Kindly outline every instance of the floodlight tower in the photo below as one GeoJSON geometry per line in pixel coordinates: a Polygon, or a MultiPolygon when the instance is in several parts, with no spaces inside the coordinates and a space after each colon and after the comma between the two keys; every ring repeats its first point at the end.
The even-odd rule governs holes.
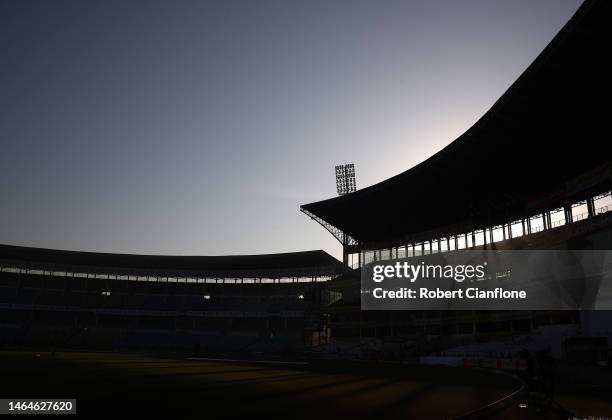
{"type": "MultiPolygon", "coordinates": [[[[353,163],[345,164],[347,163],[335,166],[337,194],[340,196],[352,193],[356,191],[356,185],[355,166],[353,163]]],[[[343,261],[346,266],[349,262],[349,246],[353,245],[349,236],[341,232],[341,241],[343,248],[343,261]]]]}

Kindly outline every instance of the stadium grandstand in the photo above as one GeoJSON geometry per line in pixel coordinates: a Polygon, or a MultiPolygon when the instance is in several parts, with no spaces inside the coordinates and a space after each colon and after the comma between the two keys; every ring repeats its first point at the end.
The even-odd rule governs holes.
{"type": "Polygon", "coordinates": [[[277,353],[298,350],[327,341],[325,321],[320,315],[320,283],[331,279],[341,273],[341,263],[322,250],[280,254],[232,256],[164,256],[109,254],[53,250],[2,245],[0,249],[0,305],[2,336],[5,345],[113,349],[157,349],[191,351],[210,354],[231,353],[245,354],[258,352],[277,353]]]}
{"type": "Polygon", "coordinates": [[[343,245],[343,264],[322,251],[265,255],[200,257],[126,255],[40,249],[0,245],[2,339],[7,343],[96,346],[111,348],[142,348],[166,345],[200,352],[253,351],[272,337],[292,335],[292,346],[326,344],[331,337],[357,342],[360,352],[373,353],[362,346],[364,338],[390,339],[385,358],[415,356],[480,339],[527,333],[545,326],[578,325],[585,316],[571,311],[538,313],[517,311],[486,313],[360,311],[359,268],[368,262],[465,249],[552,249],[575,248],[610,249],[612,164],[601,133],[609,133],[606,102],[611,95],[612,5],[605,1],[587,1],[492,108],[461,136],[426,161],[386,181],[338,197],[300,206],[302,211],[330,231],[343,245]]]}
{"type": "Polygon", "coordinates": [[[544,50],[483,117],[455,141],[422,163],[390,179],[349,194],[301,206],[302,211],[320,223],[340,240],[344,248],[344,262],[358,268],[362,252],[368,258],[380,258],[381,253],[403,255],[468,248],[548,230],[596,216],[609,208],[612,185],[612,163],[602,135],[610,132],[607,102],[612,94],[612,44],[611,5],[607,1],[585,3],[544,50]]]}
{"type": "MultiPolygon", "coordinates": [[[[301,211],[319,223],[338,239],[343,248],[343,261],[350,273],[327,284],[329,293],[336,296],[336,303],[328,308],[331,316],[330,326],[335,337],[364,339],[370,337],[389,342],[388,347],[415,354],[438,351],[469,342],[501,339],[561,328],[567,336],[578,333],[611,335],[610,328],[592,321],[593,314],[568,311],[552,312],[511,311],[466,312],[360,311],[359,268],[370,262],[467,249],[612,249],[612,164],[605,137],[610,132],[607,102],[612,95],[612,2],[587,0],[535,60],[483,116],[461,136],[433,156],[405,172],[372,186],[341,196],[300,206],[301,211]]],[[[563,351],[559,343],[555,356],[562,357],[563,351]]]]}
{"type": "MultiPolygon", "coordinates": [[[[61,390],[63,397],[79,399],[82,411],[105,418],[118,414],[114,406],[99,401],[120,401],[127,407],[123,415],[210,415],[224,413],[217,418],[261,415],[297,418],[533,418],[526,409],[524,376],[527,361],[522,352],[551,346],[552,357],[593,365],[608,363],[612,324],[607,311],[361,311],[360,269],[370,262],[470,249],[612,249],[612,161],[607,145],[610,128],[607,102],[612,95],[612,1],[586,1],[555,38],[482,118],[447,147],[411,169],[375,185],[326,200],[302,205],[300,210],[328,230],[342,244],[342,262],[321,250],[280,254],[229,256],[168,256],[97,253],[0,245],[0,347],[5,348],[0,367],[12,384],[11,397],[30,395],[48,396],[50,385],[61,390]],[[163,395],[152,405],[152,396],[163,395]]],[[[609,413],[611,382],[600,370],[582,368],[560,372],[558,397],[581,414],[609,413]]],[[[561,416],[535,418],[573,418],[573,413],[560,407],[561,416]]]]}

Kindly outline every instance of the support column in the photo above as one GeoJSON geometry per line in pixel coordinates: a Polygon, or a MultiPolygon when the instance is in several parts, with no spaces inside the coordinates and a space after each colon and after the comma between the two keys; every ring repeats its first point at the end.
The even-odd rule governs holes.
{"type": "Polygon", "coordinates": [[[551,229],[553,228],[552,224],[551,213],[552,212],[548,211],[547,210],[546,215],[548,226],[548,228],[551,229]]]}
{"type": "Polygon", "coordinates": [[[590,218],[595,216],[595,206],[594,199],[595,198],[591,197],[587,199],[588,217],[590,218]]]}
{"type": "Polygon", "coordinates": [[[346,267],[350,266],[349,265],[348,254],[349,256],[348,250],[346,245],[343,245],[343,265],[346,267]]]}
{"type": "Polygon", "coordinates": [[[572,209],[571,204],[567,204],[565,205],[564,206],[564,213],[565,223],[568,224],[572,223],[573,221],[572,209]]]}
{"type": "Polygon", "coordinates": [[[531,227],[531,218],[527,218],[527,229],[529,236],[532,232],[531,227]]]}

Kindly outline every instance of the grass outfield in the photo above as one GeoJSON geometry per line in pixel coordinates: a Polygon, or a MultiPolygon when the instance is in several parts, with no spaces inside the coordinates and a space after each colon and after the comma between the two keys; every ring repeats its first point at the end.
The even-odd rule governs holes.
{"type": "Polygon", "coordinates": [[[170,418],[210,418],[233,417],[254,418],[257,414],[290,419],[352,418],[393,419],[433,419],[454,417],[502,397],[517,387],[511,378],[487,373],[452,368],[382,364],[341,363],[308,365],[277,365],[197,361],[131,354],[93,353],[61,353],[57,354],[25,352],[1,352],[0,357],[0,371],[2,375],[2,398],[77,398],[77,410],[80,415],[99,418],[126,413],[140,417],[166,415],[170,418]]]}

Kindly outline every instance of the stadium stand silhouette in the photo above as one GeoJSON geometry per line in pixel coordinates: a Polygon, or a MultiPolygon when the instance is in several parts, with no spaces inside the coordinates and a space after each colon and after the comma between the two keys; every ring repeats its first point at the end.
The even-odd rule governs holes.
{"type": "MultiPolygon", "coordinates": [[[[492,353],[500,350],[481,345],[513,337],[526,337],[535,332],[584,328],[590,315],[573,311],[545,312],[360,311],[359,268],[368,262],[464,249],[611,249],[611,210],[612,166],[607,146],[610,120],[607,103],[612,95],[612,2],[587,0],[539,56],[481,119],[443,150],[408,171],[373,186],[339,197],[300,206],[302,211],[334,235],[344,247],[342,263],[323,251],[251,256],[194,257],[106,254],[0,245],[0,345],[7,349],[98,350],[135,350],[207,357],[287,360],[344,359],[413,361],[423,356],[445,352],[473,360],[494,360],[492,353]]],[[[463,371],[455,377],[448,370],[420,372],[418,386],[383,409],[387,417],[404,417],[402,401],[411,403],[413,417],[449,418],[482,406],[514,390],[514,385],[463,371]],[[426,381],[442,378],[449,383],[464,380],[466,399],[457,399],[426,381]],[[446,405],[419,406],[418,401],[448,400],[446,405]],[[481,380],[478,392],[470,387],[481,380]]],[[[340,387],[358,382],[360,389],[370,389],[364,378],[341,377],[339,388],[310,382],[295,392],[316,395],[322,389],[328,392],[315,401],[320,409],[347,414],[360,405],[351,400],[344,407],[329,395],[352,393],[340,387]]],[[[235,367],[234,383],[270,381],[235,367]]],[[[183,393],[176,397],[189,407],[202,396],[174,381],[183,393]]],[[[189,368],[210,378],[220,367],[204,364],[189,368]]],[[[74,356],[83,364],[111,363],[102,356],[74,356]]],[[[265,406],[280,410],[282,398],[295,402],[292,392],[275,390],[279,406],[265,406]]],[[[283,381],[295,373],[270,370],[275,381],[283,381]]],[[[149,387],[141,384],[137,401],[147,401],[149,387]]],[[[303,418],[317,415],[313,406],[301,413],[303,418]]],[[[368,381],[380,378],[360,370],[368,381]]],[[[129,359],[133,363],[156,363],[129,359]]],[[[378,408],[368,415],[379,416],[378,408]]],[[[171,405],[160,408],[172,412],[171,405]]]]}
{"type": "Polygon", "coordinates": [[[252,256],[184,257],[103,254],[0,246],[2,275],[0,279],[1,297],[0,307],[6,322],[2,336],[5,343],[27,346],[53,345],[63,347],[110,349],[151,349],[193,351],[214,354],[251,353],[264,351],[275,354],[301,348],[305,341],[322,334],[318,308],[321,282],[342,272],[341,264],[327,253],[320,251],[252,256]]]}

